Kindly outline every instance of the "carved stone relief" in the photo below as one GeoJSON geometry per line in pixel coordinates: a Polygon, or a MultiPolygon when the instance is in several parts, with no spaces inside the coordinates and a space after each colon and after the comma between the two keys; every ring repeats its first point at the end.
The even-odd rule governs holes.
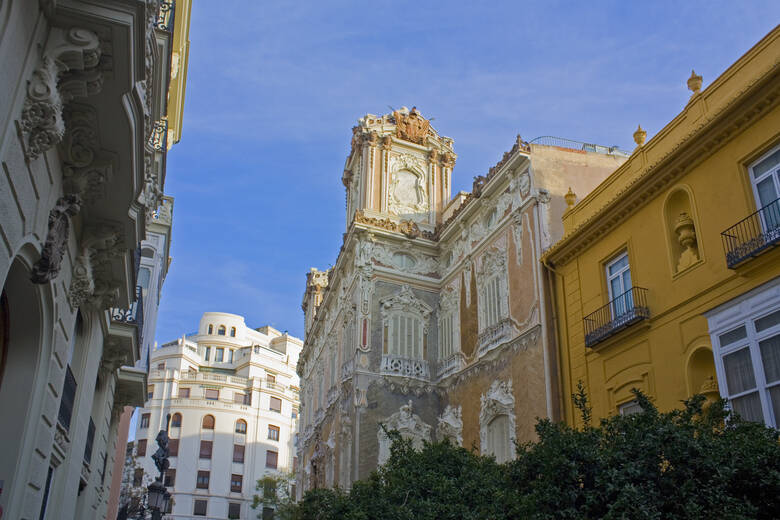
{"type": "Polygon", "coordinates": [[[39,259],[32,268],[31,281],[38,284],[44,284],[57,277],[61,269],[62,260],[67,246],[70,228],[70,218],[79,212],[81,205],[80,197],[74,195],[67,195],[58,199],[49,215],[47,236],[39,259]]]}
{"type": "Polygon", "coordinates": [[[421,300],[416,297],[409,285],[403,285],[397,293],[380,300],[380,307],[383,326],[388,326],[390,318],[394,312],[409,312],[421,318],[424,332],[427,335],[429,317],[432,311],[431,307],[421,300]]]}
{"type": "Polygon", "coordinates": [[[448,405],[439,417],[436,430],[437,440],[442,441],[448,439],[457,446],[462,446],[463,439],[462,436],[463,423],[462,418],[462,410],[461,406],[455,407],[448,405]]]}
{"type": "MultiPolygon", "coordinates": [[[[411,400],[407,404],[401,406],[399,411],[390,416],[383,424],[388,431],[398,431],[402,438],[411,440],[413,446],[417,449],[421,449],[424,441],[430,441],[432,427],[424,422],[419,416],[413,413],[411,400]]],[[[391,440],[387,435],[381,425],[378,429],[379,450],[378,463],[381,465],[389,459],[390,455],[391,440]]]]}
{"type": "Polygon", "coordinates": [[[65,111],[65,119],[69,130],[64,139],[62,145],[64,160],[63,170],[64,178],[64,189],[66,193],[78,195],[87,204],[103,196],[103,187],[110,179],[112,172],[112,164],[109,158],[101,155],[97,124],[97,118],[94,109],[88,106],[75,106],[65,111]]]}
{"type": "Polygon", "coordinates": [[[89,95],[98,92],[103,84],[99,72],[95,69],[99,63],[101,54],[98,36],[94,32],[80,28],[61,29],[56,27],[51,29],[48,42],[43,55],[41,66],[33,72],[27,86],[27,94],[23,105],[20,123],[25,155],[28,160],[33,160],[60,142],[65,132],[65,123],[63,117],[63,105],[77,95],[89,95]]]}
{"type": "Polygon", "coordinates": [[[75,309],[85,304],[101,309],[116,305],[119,295],[119,283],[111,279],[110,261],[124,254],[123,246],[124,240],[120,227],[109,224],[100,224],[85,231],[79,255],[76,259],[73,270],[73,274],[68,294],[68,299],[71,307],[75,309]]]}
{"type": "Polygon", "coordinates": [[[418,158],[408,154],[392,154],[389,160],[389,166],[388,209],[390,213],[408,218],[417,221],[425,221],[429,207],[425,169],[423,161],[418,158]]]}

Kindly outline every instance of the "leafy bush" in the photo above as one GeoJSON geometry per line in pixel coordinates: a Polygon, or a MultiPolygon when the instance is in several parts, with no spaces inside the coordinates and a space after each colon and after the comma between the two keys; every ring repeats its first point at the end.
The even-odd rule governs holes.
{"type": "Polygon", "coordinates": [[[505,464],[445,442],[426,443],[420,452],[394,431],[390,459],[366,480],[355,482],[349,492],[337,489],[320,489],[308,491],[300,503],[288,507],[286,519],[299,520],[340,520],[553,519],[773,519],[780,518],[780,447],[776,430],[735,417],[726,408],[724,399],[706,406],[704,396],[693,396],[681,409],[662,414],[640,391],[634,391],[642,413],[611,417],[592,427],[586,396],[581,387],[574,399],[581,412],[585,426],[579,429],[541,419],[536,426],[538,441],[517,446],[517,459],[505,464]]]}

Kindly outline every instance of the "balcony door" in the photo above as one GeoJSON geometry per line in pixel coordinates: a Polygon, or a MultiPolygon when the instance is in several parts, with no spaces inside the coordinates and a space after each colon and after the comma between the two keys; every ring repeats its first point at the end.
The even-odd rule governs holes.
{"type": "Polygon", "coordinates": [[[607,283],[609,292],[610,308],[613,319],[623,315],[633,309],[633,299],[630,290],[632,287],[629,263],[627,253],[623,253],[606,265],[607,283]]]}
{"type": "Polygon", "coordinates": [[[756,203],[760,211],[761,224],[765,233],[780,229],[780,183],[780,146],[755,163],[750,169],[751,177],[756,203]]]}

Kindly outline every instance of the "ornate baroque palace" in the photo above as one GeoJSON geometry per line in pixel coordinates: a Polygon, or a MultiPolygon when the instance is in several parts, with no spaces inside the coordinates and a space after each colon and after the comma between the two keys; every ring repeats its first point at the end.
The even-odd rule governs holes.
{"type": "Polygon", "coordinates": [[[338,485],[348,488],[354,480],[364,478],[389,456],[389,442],[379,423],[415,441],[449,438],[461,446],[474,446],[503,462],[513,456],[513,441],[532,440],[537,417],[561,418],[554,333],[547,324],[551,300],[539,261],[541,253],[564,234],[560,216],[576,201],[576,193],[586,194],[625,161],[626,154],[616,149],[552,138],[540,138],[529,143],[520,139],[486,175],[475,177],[472,192],[451,196],[451,178],[456,158],[452,139],[440,136],[417,109],[402,109],[383,116],[365,115],[355,127],[342,179],[346,192],[346,232],[336,265],[327,271],[310,270],[304,295],[305,341],[297,369],[302,381],[302,410],[299,489],[338,485]]]}
{"type": "Polygon", "coordinates": [[[0,5],[0,278],[3,284],[0,300],[0,412],[4,418],[0,432],[0,503],[3,519],[58,520],[116,517],[111,504],[112,473],[121,471],[125,449],[116,450],[117,439],[126,432],[119,418],[125,406],[142,406],[146,392],[147,348],[152,339],[160,287],[167,271],[173,200],[164,195],[167,149],[180,138],[187,60],[190,0],[3,0],[0,5]]]}
{"type": "MultiPolygon", "coordinates": [[[[170,416],[170,467],[165,474],[165,485],[172,492],[175,503],[171,515],[176,518],[206,516],[211,519],[229,519],[248,518],[258,514],[250,508],[258,478],[292,472],[295,460],[294,443],[297,432],[299,401],[299,379],[295,370],[302,344],[300,340],[267,326],[254,329],[247,327],[242,316],[208,311],[202,316],[197,333],[187,335],[163,345],[152,353],[146,405],[140,411],[136,435],[136,467],[133,477],[134,487],[146,485],[157,473],[152,456],[156,450],[155,438],[159,431],[166,428],[166,419],[170,416]]],[[[267,517],[274,511],[262,511],[267,517]]]]}

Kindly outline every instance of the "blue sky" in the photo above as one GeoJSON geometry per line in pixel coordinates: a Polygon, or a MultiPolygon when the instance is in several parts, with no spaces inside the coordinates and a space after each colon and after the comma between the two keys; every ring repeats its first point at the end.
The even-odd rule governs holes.
{"type": "Polygon", "coordinates": [[[335,262],[344,229],[345,196],[340,180],[355,121],[365,113],[383,114],[389,107],[417,106],[441,134],[454,138],[458,161],[454,171],[453,190],[470,189],[472,176],[485,173],[513,143],[518,132],[527,140],[545,134],[632,149],[632,133],[639,122],[651,137],[681,110],[690,95],[685,83],[693,67],[703,76],[705,87],[780,21],[780,1],[634,2],[405,1],[381,2],[234,0],[226,2],[194,0],[190,35],[191,45],[182,141],[169,152],[166,192],[175,197],[171,268],[163,292],[156,337],[160,344],[196,329],[201,314],[207,310],[243,314],[251,327],[268,324],[302,338],[301,301],[306,273],[311,266],[326,268],[335,262]]]}

